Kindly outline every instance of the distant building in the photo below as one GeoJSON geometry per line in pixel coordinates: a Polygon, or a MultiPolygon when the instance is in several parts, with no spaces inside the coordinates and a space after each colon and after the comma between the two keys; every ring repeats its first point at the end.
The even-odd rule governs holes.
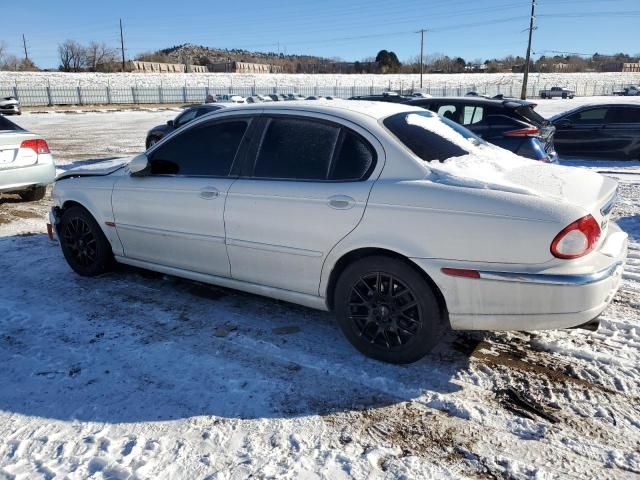
{"type": "Polygon", "coordinates": [[[640,62],[638,63],[624,63],[623,65],[622,72],[640,72],[640,62]]]}
{"type": "Polygon", "coordinates": [[[486,72],[488,68],[488,65],[484,64],[467,64],[464,69],[467,72],[479,73],[486,72]]]}
{"type": "Polygon", "coordinates": [[[601,65],[600,70],[604,72],[621,72],[623,71],[624,63],[622,62],[610,62],[601,65]]]}
{"type": "Polygon", "coordinates": [[[132,72],[153,73],[184,73],[188,72],[193,73],[206,73],[207,69],[205,66],[195,65],[174,64],[157,62],[149,62],[133,60],[127,63],[128,71],[132,72]]]}
{"type": "Polygon", "coordinates": [[[229,62],[215,63],[207,65],[208,71],[213,72],[235,73],[244,74],[271,73],[282,73],[283,69],[282,66],[258,63],[240,62],[233,61],[229,62]]]}

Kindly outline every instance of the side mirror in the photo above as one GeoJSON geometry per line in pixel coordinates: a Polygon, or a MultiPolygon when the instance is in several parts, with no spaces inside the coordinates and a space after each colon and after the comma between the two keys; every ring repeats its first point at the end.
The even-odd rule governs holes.
{"type": "Polygon", "coordinates": [[[128,167],[130,172],[132,176],[140,176],[144,175],[149,167],[149,162],[148,158],[146,154],[143,153],[136,156],[129,162],[128,167]]]}
{"type": "Polygon", "coordinates": [[[168,120],[167,123],[168,126],[173,127],[174,125],[174,120],[168,120]]]}

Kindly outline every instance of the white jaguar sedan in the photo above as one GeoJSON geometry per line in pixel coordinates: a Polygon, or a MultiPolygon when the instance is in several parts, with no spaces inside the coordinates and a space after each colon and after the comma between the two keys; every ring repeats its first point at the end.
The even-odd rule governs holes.
{"type": "Polygon", "coordinates": [[[231,107],[202,117],[178,130],[126,164],[115,162],[99,168],[69,170],[56,180],[51,221],[70,267],[81,275],[100,275],[115,261],[204,282],[229,287],[334,312],[346,337],[362,353],[388,362],[403,363],[417,361],[435,345],[446,330],[530,330],[597,326],[597,318],[616,294],[627,251],[627,236],[608,217],[616,198],[617,182],[590,171],[546,164],[525,159],[482,141],[464,128],[427,111],[398,104],[351,101],[278,103],[231,107]]]}

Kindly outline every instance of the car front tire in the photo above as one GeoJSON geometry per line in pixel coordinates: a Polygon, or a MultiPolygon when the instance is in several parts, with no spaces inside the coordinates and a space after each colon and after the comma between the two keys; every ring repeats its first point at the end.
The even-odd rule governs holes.
{"type": "Polygon", "coordinates": [[[58,235],[65,258],[70,267],[78,274],[84,276],[95,276],[109,271],[113,264],[113,255],[110,244],[93,216],[84,208],[80,206],[73,206],[64,210],[58,226],[58,235]]]}
{"type": "Polygon", "coordinates": [[[46,186],[38,186],[30,189],[26,191],[20,192],[19,194],[22,200],[29,202],[34,201],[38,201],[43,199],[46,193],[46,186]]]}
{"type": "Polygon", "coordinates": [[[431,287],[418,271],[405,261],[385,256],[370,256],[356,261],[347,267],[342,273],[337,282],[334,295],[336,317],[343,333],[356,349],[368,357],[395,364],[405,364],[415,362],[423,357],[436,346],[446,331],[448,323],[444,314],[431,287]]]}

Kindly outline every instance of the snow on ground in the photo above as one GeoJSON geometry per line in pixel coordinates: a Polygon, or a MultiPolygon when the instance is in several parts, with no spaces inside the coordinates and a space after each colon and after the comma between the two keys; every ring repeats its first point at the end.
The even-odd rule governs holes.
{"type": "MultiPolygon", "coordinates": [[[[576,160],[571,163],[619,177],[621,198],[613,214],[633,239],[621,290],[603,315],[599,332],[561,331],[526,333],[453,333],[428,358],[409,366],[389,366],[362,357],[344,340],[331,315],[268,299],[126,267],[94,279],[75,276],[64,262],[59,246],[46,238],[44,226],[49,200],[21,204],[14,195],[0,196],[0,265],[4,280],[0,295],[0,479],[67,478],[117,479],[150,478],[238,479],[243,478],[407,478],[585,478],[612,479],[637,478],[640,473],[640,168],[639,162],[593,162],[576,160]]],[[[134,112],[22,115],[17,122],[46,136],[62,169],[84,161],[140,152],[147,128],[173,117],[176,112],[134,112]]]]}
{"type": "MultiPolygon", "coordinates": [[[[0,75],[0,87],[22,86],[51,87],[73,87],[77,86],[96,87],[110,86],[115,88],[136,86],[208,86],[214,88],[243,87],[269,87],[278,86],[282,88],[318,86],[322,87],[345,86],[410,88],[412,84],[419,86],[419,74],[387,74],[383,75],[365,74],[358,75],[336,74],[252,74],[206,73],[171,74],[149,73],[111,73],[16,72],[2,71],[0,75]]],[[[571,86],[590,84],[606,85],[619,87],[623,85],[640,83],[640,73],[535,73],[530,75],[529,84],[541,88],[558,85],[571,86]]],[[[475,85],[479,90],[484,86],[521,84],[523,75],[511,73],[477,74],[428,74],[423,77],[424,87],[463,86],[475,85]]]]}

